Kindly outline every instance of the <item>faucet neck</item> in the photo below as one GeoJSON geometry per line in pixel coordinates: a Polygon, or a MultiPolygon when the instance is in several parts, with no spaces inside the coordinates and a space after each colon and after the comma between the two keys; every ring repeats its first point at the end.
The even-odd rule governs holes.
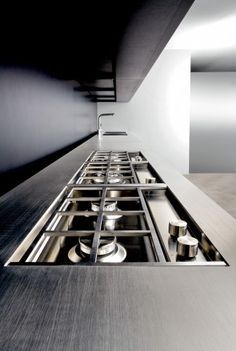
{"type": "Polygon", "coordinates": [[[102,128],[102,124],[101,117],[106,116],[112,116],[115,114],[113,113],[102,113],[104,114],[100,114],[98,117],[98,125],[97,127],[99,136],[100,134],[101,136],[103,131],[102,128]]]}

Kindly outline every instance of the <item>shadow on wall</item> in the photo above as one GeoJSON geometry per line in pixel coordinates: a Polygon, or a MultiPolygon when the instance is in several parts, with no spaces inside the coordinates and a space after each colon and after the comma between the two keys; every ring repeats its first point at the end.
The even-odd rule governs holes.
{"type": "Polygon", "coordinates": [[[0,189],[0,193],[2,194],[10,189],[74,148],[87,138],[96,132],[96,128],[97,108],[95,103],[90,102],[78,92],[75,92],[73,88],[77,82],[65,82],[57,80],[37,72],[15,68],[0,68],[0,178],[1,182],[0,189]]]}
{"type": "Polygon", "coordinates": [[[72,144],[57,151],[46,156],[31,162],[27,164],[7,171],[0,174],[0,196],[11,189],[38,172],[47,166],[75,148],[96,134],[98,132],[94,132],[86,137],[72,144]]]}

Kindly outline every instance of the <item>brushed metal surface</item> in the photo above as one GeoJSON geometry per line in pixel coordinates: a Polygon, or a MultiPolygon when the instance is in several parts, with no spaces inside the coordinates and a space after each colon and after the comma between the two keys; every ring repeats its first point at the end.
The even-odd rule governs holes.
{"type": "Polygon", "coordinates": [[[169,223],[169,234],[174,237],[183,236],[181,235],[186,235],[187,229],[187,222],[177,219],[179,220],[171,220],[169,223]]]}
{"type": "Polygon", "coordinates": [[[198,240],[187,235],[180,237],[177,240],[177,254],[182,257],[193,258],[197,255],[198,251],[198,240]]]}
{"type": "Polygon", "coordinates": [[[121,141],[124,149],[135,150],[141,144],[134,137],[118,137],[98,143],[96,136],[1,198],[0,217],[0,245],[1,249],[0,298],[2,322],[0,326],[0,351],[23,350],[74,351],[78,349],[84,351],[157,351],[223,351],[235,351],[236,347],[236,221],[228,214],[187,180],[168,166],[146,147],[142,150],[163,179],[206,233],[214,244],[229,261],[231,267],[113,267],[6,267],[2,266],[60,191],[63,184],[69,180],[78,167],[94,148],[120,150],[121,141]]]}

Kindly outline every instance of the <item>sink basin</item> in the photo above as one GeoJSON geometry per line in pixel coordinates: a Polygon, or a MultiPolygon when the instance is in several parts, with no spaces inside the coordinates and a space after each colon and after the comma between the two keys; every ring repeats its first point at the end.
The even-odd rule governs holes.
{"type": "Polygon", "coordinates": [[[108,131],[106,132],[105,132],[101,135],[106,136],[125,136],[128,134],[124,131],[108,131]]]}

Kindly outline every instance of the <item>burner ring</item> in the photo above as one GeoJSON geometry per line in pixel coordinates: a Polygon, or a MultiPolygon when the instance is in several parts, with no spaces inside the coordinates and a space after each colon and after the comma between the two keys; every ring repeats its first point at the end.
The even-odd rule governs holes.
{"type": "Polygon", "coordinates": [[[119,173],[113,172],[110,171],[108,174],[108,183],[111,184],[117,184],[121,183],[121,185],[124,181],[124,177],[123,175],[119,173]]]}
{"type": "Polygon", "coordinates": [[[83,258],[80,256],[79,255],[77,251],[77,249],[78,245],[74,245],[76,246],[71,247],[68,253],[68,257],[70,261],[74,263],[78,263],[82,261],[83,258]]]}
{"type": "Polygon", "coordinates": [[[118,243],[116,243],[116,249],[108,256],[100,256],[97,261],[103,263],[121,263],[126,259],[127,253],[126,249],[120,244],[118,243]]]}
{"type": "MultiPolygon", "coordinates": [[[[115,211],[120,211],[120,210],[117,206],[117,201],[106,201],[104,205],[104,211],[111,212],[111,214],[109,214],[104,215],[104,219],[107,220],[112,220],[114,221],[122,217],[122,214],[112,214],[115,211]]],[[[96,202],[93,202],[92,201],[91,206],[92,211],[98,212],[100,209],[100,204],[96,202]]]]}
{"type": "MultiPolygon", "coordinates": [[[[97,254],[100,256],[110,254],[115,250],[116,246],[116,237],[115,237],[111,240],[105,239],[101,239],[100,241],[100,245],[102,245],[98,247],[97,254]]],[[[81,252],[86,254],[89,255],[90,255],[91,251],[91,247],[87,245],[87,242],[92,242],[88,239],[82,239],[80,238],[78,239],[79,243],[81,252]]]]}
{"type": "MultiPolygon", "coordinates": [[[[116,211],[117,209],[117,202],[115,201],[108,201],[110,202],[105,202],[104,206],[104,210],[107,211],[116,211]]],[[[96,212],[100,210],[100,203],[96,202],[91,202],[91,207],[92,211],[95,211],[96,212]]]]}
{"type": "Polygon", "coordinates": [[[105,173],[102,171],[98,171],[94,173],[93,176],[93,182],[99,184],[100,184],[104,183],[105,177],[105,173]]]}

